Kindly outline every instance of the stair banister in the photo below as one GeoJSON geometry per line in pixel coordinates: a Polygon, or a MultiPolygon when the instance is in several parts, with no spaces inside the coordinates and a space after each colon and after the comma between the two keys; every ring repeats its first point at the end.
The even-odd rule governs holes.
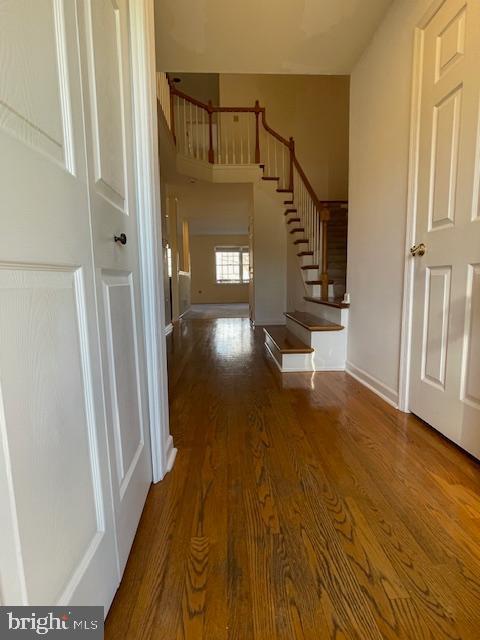
{"type": "MultiPolygon", "coordinates": [[[[247,164],[251,164],[250,145],[250,129],[247,121],[240,119],[241,114],[251,114],[255,117],[254,124],[255,129],[254,164],[264,163],[265,178],[278,180],[278,190],[292,193],[292,198],[302,228],[309,241],[309,249],[312,253],[314,263],[320,265],[321,291],[322,298],[328,298],[329,277],[328,272],[328,236],[331,211],[345,206],[347,201],[323,201],[318,198],[296,156],[294,140],[291,136],[288,140],[268,125],[266,117],[266,109],[256,100],[253,107],[226,107],[216,106],[210,101],[206,104],[179,90],[168,74],[166,74],[170,95],[168,122],[175,142],[184,153],[198,159],[207,160],[211,164],[225,162],[229,165],[229,148],[231,147],[233,164],[237,163],[236,145],[240,136],[240,164],[244,164],[244,144],[247,145],[247,164]],[[239,115],[233,121],[246,123],[247,142],[242,137],[241,127],[232,126],[232,121],[225,129],[221,117],[225,112],[239,115]],[[260,141],[260,120],[266,135],[263,153],[260,141]],[[175,98],[177,98],[178,116],[183,112],[183,124],[176,121],[175,98]],[[203,148],[200,147],[200,130],[199,125],[203,127],[203,148]],[[214,118],[217,114],[216,138],[214,134],[214,118]],[[187,102],[189,106],[190,121],[187,120],[187,102]],[[192,106],[195,106],[195,122],[192,115],[192,106]],[[177,140],[179,132],[183,132],[183,139],[177,140]],[[273,139],[273,149],[271,154],[271,139],[273,139]],[[208,135],[204,127],[208,123],[208,135]],[[201,120],[197,113],[200,108],[201,120]],[[232,137],[228,139],[229,130],[232,137]],[[280,160],[277,152],[279,148],[280,160]]],[[[162,109],[166,108],[162,97],[162,109]]]]}
{"type": "Polygon", "coordinates": [[[259,117],[261,110],[258,99],[255,102],[255,163],[260,165],[260,147],[259,126],[259,117]]]}

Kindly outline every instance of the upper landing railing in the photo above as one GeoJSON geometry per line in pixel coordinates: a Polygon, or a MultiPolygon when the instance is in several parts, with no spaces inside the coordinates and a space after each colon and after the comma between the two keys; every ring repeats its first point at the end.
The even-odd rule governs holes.
{"type": "Polygon", "coordinates": [[[300,221],[299,226],[303,228],[308,243],[301,246],[302,253],[312,256],[312,264],[318,265],[321,272],[322,298],[328,298],[328,222],[333,210],[346,207],[346,201],[323,201],[318,198],[295,154],[295,144],[293,138],[286,139],[268,125],[266,118],[266,110],[256,101],[253,107],[227,107],[215,106],[210,101],[206,104],[177,89],[174,82],[164,73],[158,73],[157,78],[157,96],[165,118],[174,138],[178,152],[186,157],[214,164],[231,165],[261,165],[264,170],[264,178],[278,181],[277,190],[285,193],[300,221]]]}

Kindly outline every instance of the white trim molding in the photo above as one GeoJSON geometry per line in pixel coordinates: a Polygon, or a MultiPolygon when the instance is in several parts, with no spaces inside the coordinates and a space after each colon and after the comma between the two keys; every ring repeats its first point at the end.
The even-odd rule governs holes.
{"type": "Polygon", "coordinates": [[[394,389],[389,387],[379,380],[364,370],[347,361],[346,366],[346,372],[393,407],[398,409],[398,392],[394,389]]]}
{"type": "Polygon", "coordinates": [[[417,196],[420,128],[422,72],[424,51],[424,29],[446,0],[434,0],[415,29],[413,51],[411,108],[409,152],[407,207],[405,249],[404,284],[402,308],[402,328],[400,350],[398,407],[401,411],[409,413],[410,391],[411,351],[412,327],[413,319],[412,315],[414,298],[414,261],[410,253],[410,249],[416,242],[417,196]]]}
{"type": "Polygon", "coordinates": [[[175,452],[169,431],[168,382],[166,355],[163,273],[163,261],[159,259],[162,243],[160,213],[160,186],[158,153],[156,77],[155,64],[154,0],[130,1],[130,11],[132,46],[132,64],[135,140],[135,161],[138,205],[138,226],[143,314],[146,352],[153,482],[161,480],[174,463],[175,452]]]}

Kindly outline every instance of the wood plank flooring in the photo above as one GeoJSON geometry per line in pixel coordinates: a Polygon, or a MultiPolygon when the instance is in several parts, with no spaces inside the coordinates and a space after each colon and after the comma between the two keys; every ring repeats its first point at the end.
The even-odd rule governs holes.
{"type": "Polygon", "coordinates": [[[399,413],[344,373],[280,374],[263,348],[263,330],[251,331],[248,319],[186,319],[178,324],[169,339],[169,367],[172,431],[178,454],[174,469],[163,482],[151,488],[126,571],[106,622],[106,639],[211,640],[384,639],[480,639],[480,465],[414,417],[399,413]]]}

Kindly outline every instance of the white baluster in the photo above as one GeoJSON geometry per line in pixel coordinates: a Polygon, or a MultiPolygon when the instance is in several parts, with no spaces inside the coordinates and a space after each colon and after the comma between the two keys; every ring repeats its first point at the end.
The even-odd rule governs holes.
{"type": "Polygon", "coordinates": [[[240,126],[239,130],[240,136],[240,164],[244,165],[244,157],[243,142],[244,138],[243,131],[245,121],[244,114],[239,114],[239,122],[240,126]]]}

